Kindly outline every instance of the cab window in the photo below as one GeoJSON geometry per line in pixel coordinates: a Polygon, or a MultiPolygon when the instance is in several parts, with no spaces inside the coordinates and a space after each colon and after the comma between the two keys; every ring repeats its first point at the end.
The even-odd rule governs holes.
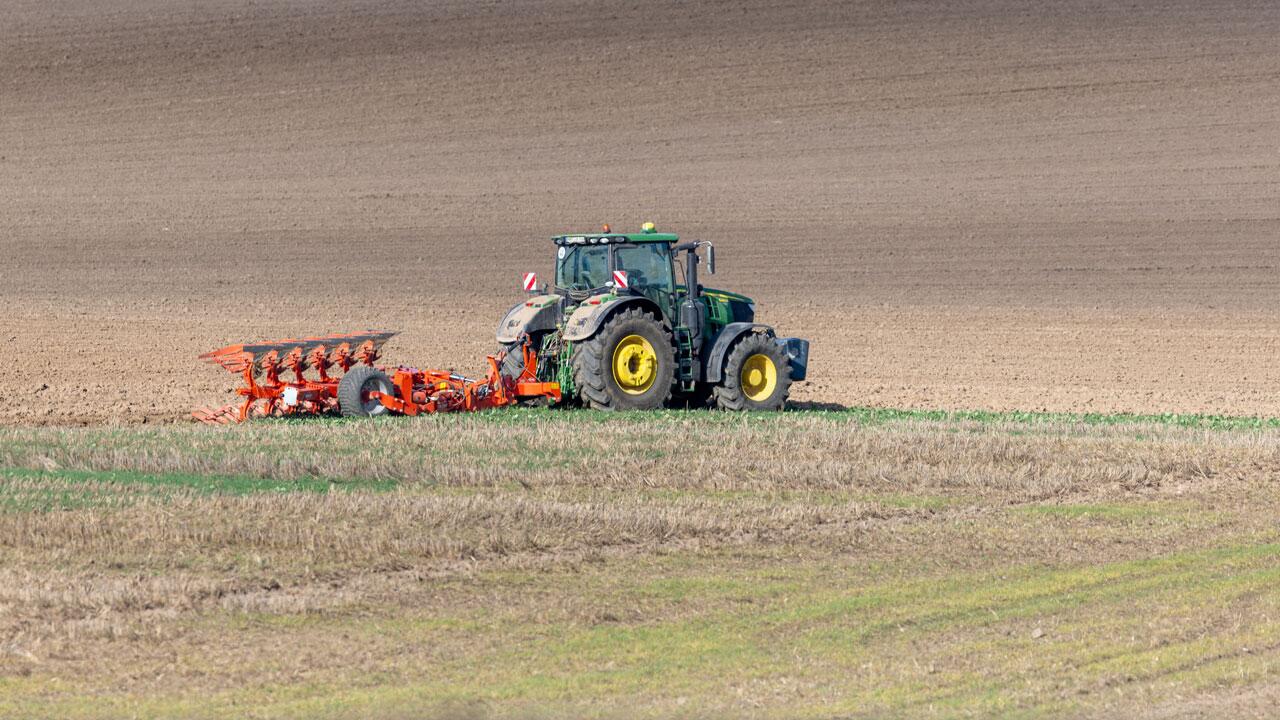
{"type": "Polygon", "coordinates": [[[556,271],[556,287],[573,290],[587,290],[603,287],[610,277],[608,247],[604,245],[577,245],[573,246],[561,246],[558,252],[556,271]]]}
{"type": "Polygon", "coordinates": [[[667,310],[670,294],[674,292],[673,273],[669,248],[665,243],[647,243],[643,244],[615,246],[614,267],[627,273],[628,284],[631,288],[644,294],[667,310]]]}

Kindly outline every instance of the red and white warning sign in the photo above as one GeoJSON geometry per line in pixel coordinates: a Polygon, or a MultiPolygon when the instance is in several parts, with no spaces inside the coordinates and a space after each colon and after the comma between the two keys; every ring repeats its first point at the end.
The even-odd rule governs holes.
{"type": "Polygon", "coordinates": [[[532,291],[535,289],[537,278],[534,272],[524,273],[523,280],[523,287],[525,291],[532,291]]]}
{"type": "Polygon", "coordinates": [[[628,289],[628,284],[627,273],[623,270],[615,270],[613,273],[614,282],[617,288],[622,289],[628,289]]]}

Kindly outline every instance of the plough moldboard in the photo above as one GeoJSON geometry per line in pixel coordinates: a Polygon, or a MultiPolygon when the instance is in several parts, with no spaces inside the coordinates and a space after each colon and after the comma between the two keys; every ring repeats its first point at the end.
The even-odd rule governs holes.
{"type": "Polygon", "coordinates": [[[508,406],[528,398],[561,401],[560,385],[536,380],[537,356],[527,342],[515,350],[524,353],[524,364],[520,377],[505,377],[499,370],[503,355],[488,356],[488,375],[481,381],[443,370],[424,370],[402,366],[392,370],[376,365],[383,345],[397,332],[369,332],[226,346],[198,357],[243,377],[243,385],[236,391],[243,399],[220,408],[199,407],[191,415],[198,421],[213,424],[231,424],[258,417],[280,417],[339,413],[348,416],[372,416],[394,413],[408,415],[454,411],[471,411],[508,406]]]}

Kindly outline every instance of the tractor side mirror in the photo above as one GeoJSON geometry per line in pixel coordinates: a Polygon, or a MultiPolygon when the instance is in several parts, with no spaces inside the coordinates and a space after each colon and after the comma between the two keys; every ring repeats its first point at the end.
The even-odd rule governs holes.
{"type": "Polygon", "coordinates": [[[714,246],[709,244],[708,247],[708,251],[707,260],[709,273],[713,275],[716,273],[715,254],[714,246]]]}

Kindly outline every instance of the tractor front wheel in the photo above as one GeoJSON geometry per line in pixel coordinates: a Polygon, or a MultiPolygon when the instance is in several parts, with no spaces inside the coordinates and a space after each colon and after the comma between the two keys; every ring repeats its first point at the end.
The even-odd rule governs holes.
{"type": "Polygon", "coordinates": [[[728,356],[724,370],[722,383],[714,389],[715,404],[721,409],[734,411],[751,410],[782,410],[786,403],[791,383],[789,358],[783,348],[777,344],[772,336],[764,333],[755,333],[746,336],[734,345],[728,356]]]}
{"type": "Polygon", "coordinates": [[[394,393],[394,387],[387,375],[376,368],[366,365],[359,365],[344,374],[339,382],[337,393],[339,408],[343,416],[354,417],[378,417],[388,413],[389,409],[376,398],[371,398],[369,394],[374,391],[390,394],[394,393]]]}
{"type": "Polygon", "coordinates": [[[582,402],[588,407],[607,410],[622,409],[650,410],[663,407],[671,394],[675,359],[670,335],[653,316],[634,308],[622,311],[609,320],[591,339],[576,344],[573,351],[572,366],[576,388],[582,402]]]}

